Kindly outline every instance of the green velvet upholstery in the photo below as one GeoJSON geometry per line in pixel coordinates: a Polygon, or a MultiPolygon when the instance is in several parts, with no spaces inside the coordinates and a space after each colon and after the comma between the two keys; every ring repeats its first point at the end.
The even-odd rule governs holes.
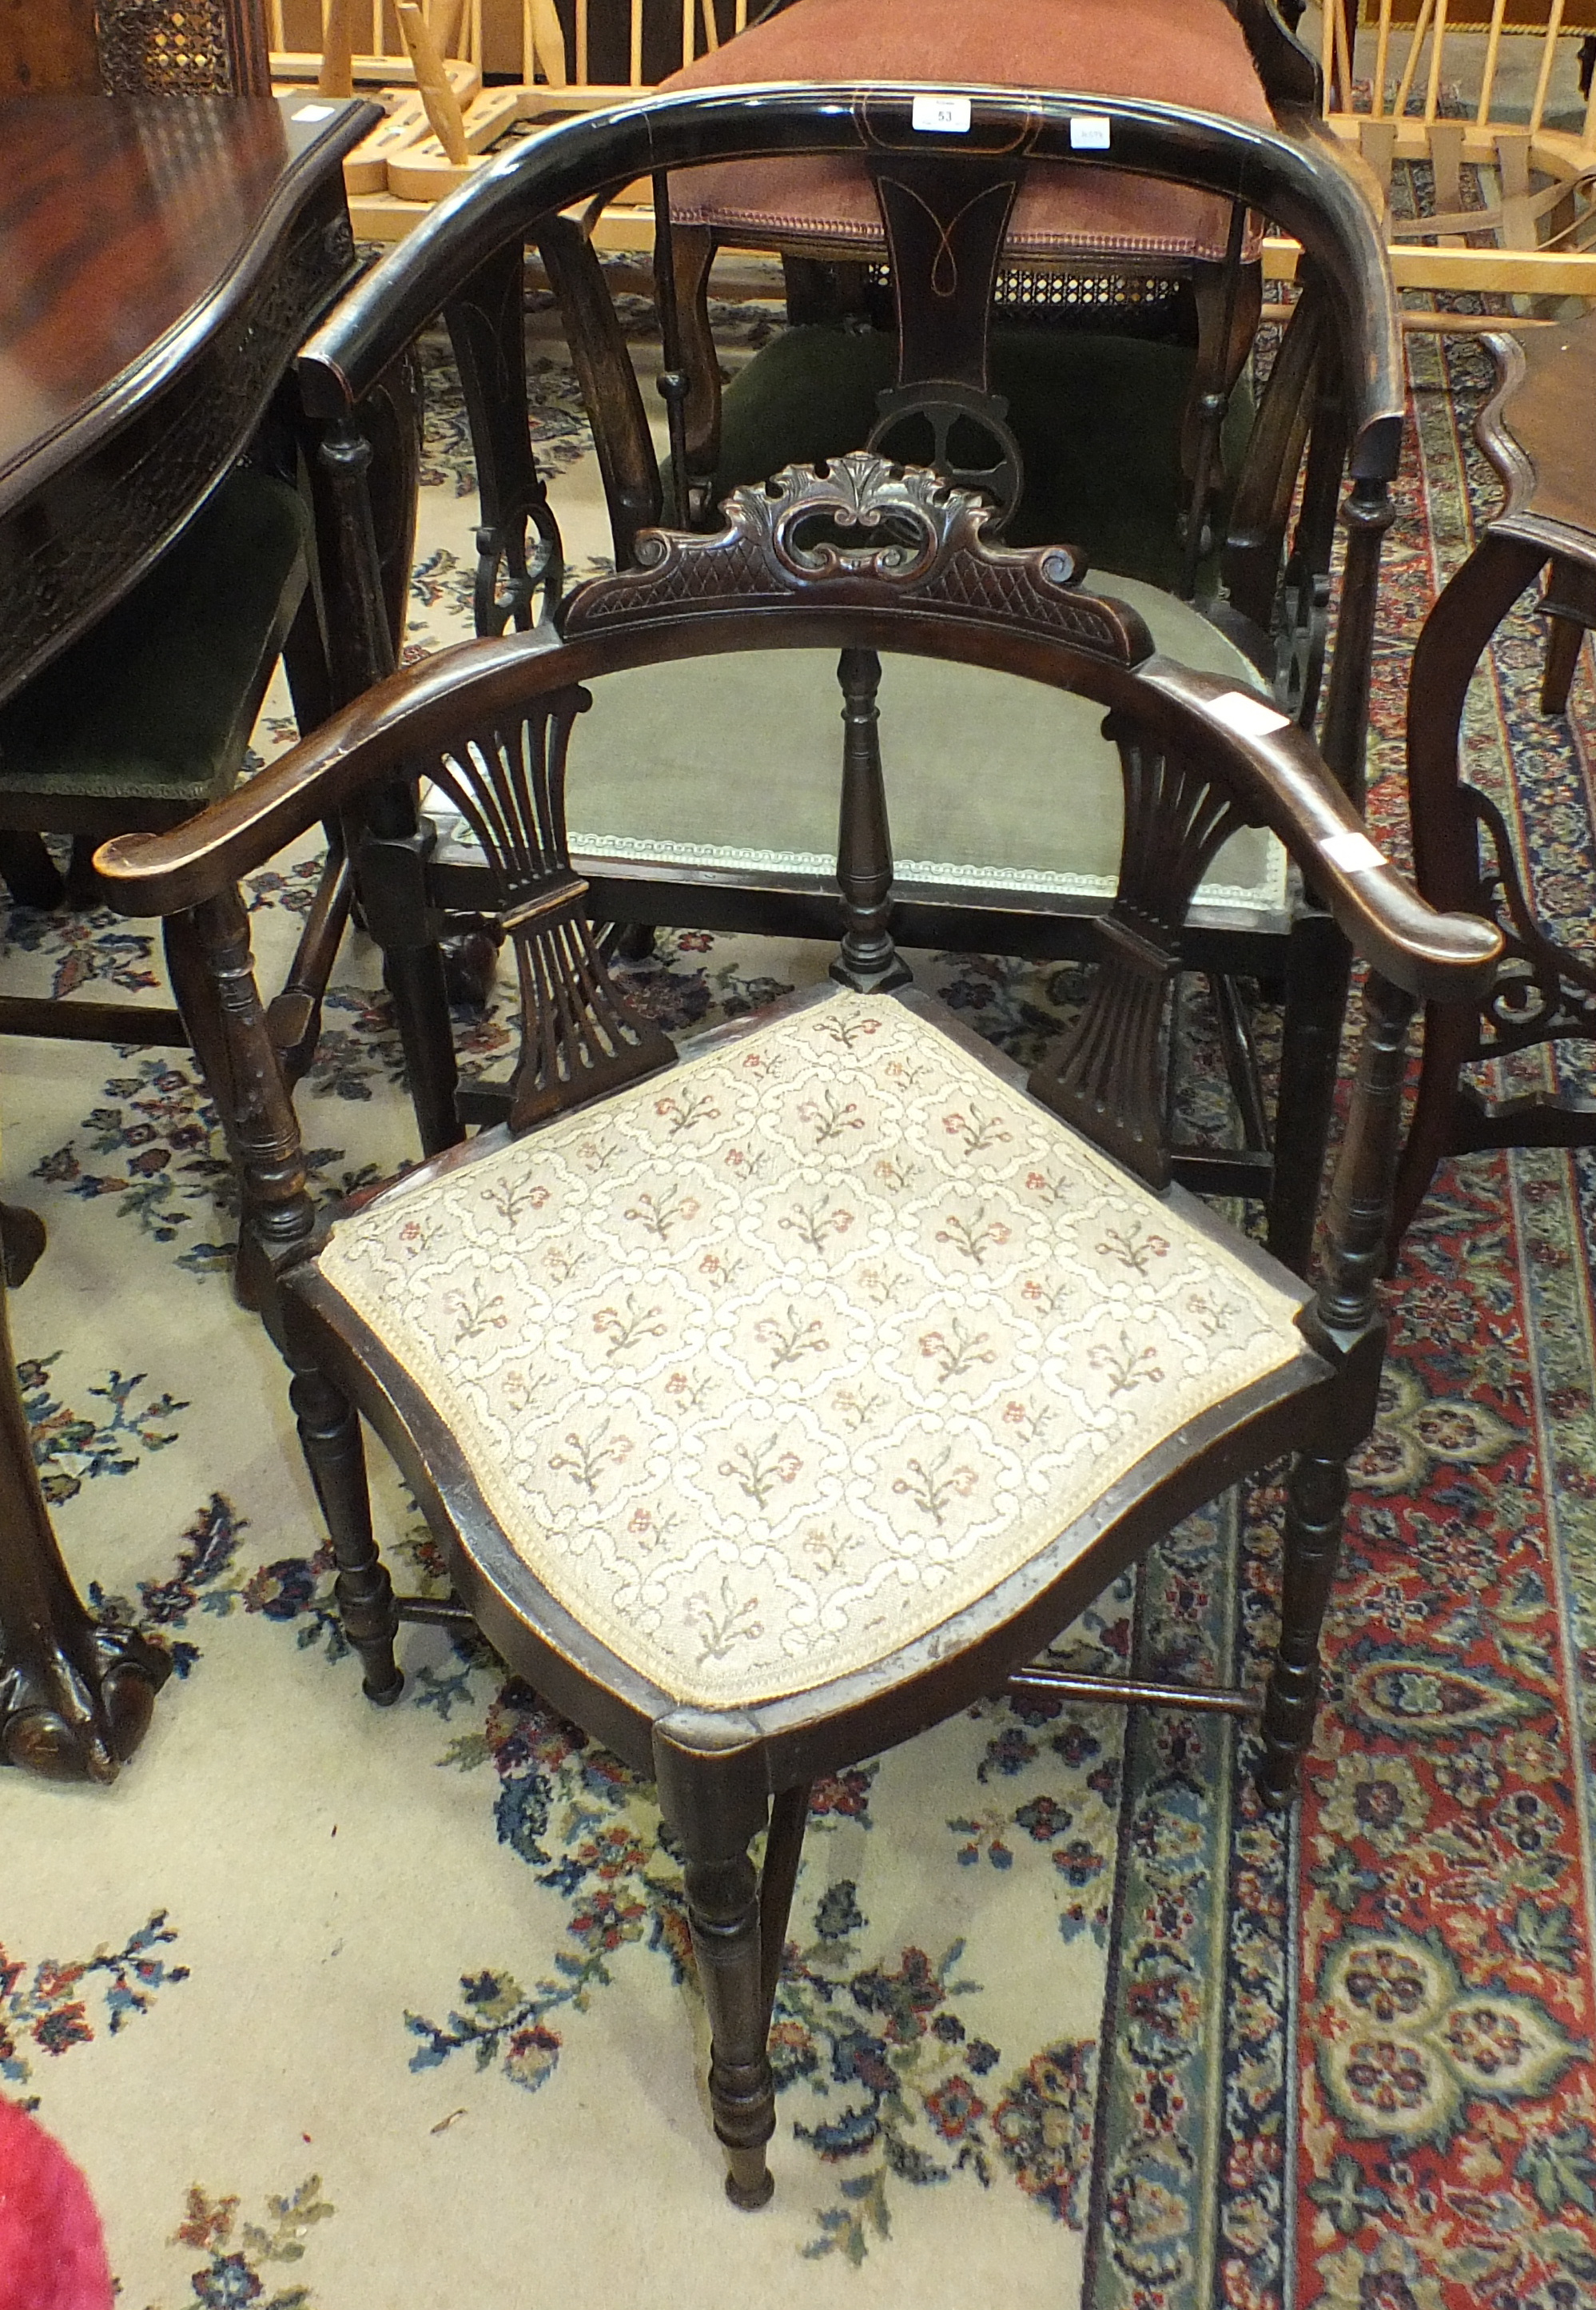
{"type": "MultiPolygon", "coordinates": [[[[835,871],[842,734],[836,651],[803,648],[744,652],[613,673],[593,684],[593,701],[571,736],[567,795],[571,848],[585,868],[601,862],[747,881],[762,875],[829,882],[835,871]]],[[[1123,814],[1118,749],[1103,735],[1100,705],[985,669],[890,653],[882,657],[880,734],[899,890],[973,900],[982,891],[1105,903],[1115,888],[1123,814]]],[[[1090,582],[1138,611],[1165,655],[1251,690],[1258,677],[1245,658],[1196,608],[1132,579],[1101,571],[1090,582]]],[[[1203,883],[1199,908],[1255,925],[1282,925],[1288,900],[1283,852],[1263,829],[1244,829],[1224,847],[1203,883]]]]}
{"type": "Polygon", "coordinates": [[[230,790],[240,770],[251,726],[296,599],[310,535],[308,512],[293,488],[250,469],[235,469],[176,542],[126,598],[0,711],[0,808],[13,826],[22,796],[43,796],[33,823],[48,832],[51,795],[169,803],[178,817],[230,790]]]}
{"type": "MultiPolygon", "coordinates": [[[[1025,457],[1026,488],[1005,536],[1015,546],[1065,541],[1081,549],[1093,567],[1112,569],[1167,590],[1178,583],[1182,560],[1177,523],[1190,495],[1180,467],[1179,443],[1196,357],[1191,348],[1120,334],[1038,328],[994,329],[991,343],[992,386],[1009,399],[1009,421],[1025,457]]],[[[878,419],[876,394],[895,381],[896,340],[889,333],[815,324],[789,327],[750,360],[725,388],[717,498],[793,463],[807,463],[863,446],[878,419]]],[[[1222,446],[1227,471],[1234,473],[1252,422],[1253,404],[1245,382],[1233,394],[1222,446]]],[[[1198,590],[1212,591],[1213,574],[1202,571],[1198,590]]]]}

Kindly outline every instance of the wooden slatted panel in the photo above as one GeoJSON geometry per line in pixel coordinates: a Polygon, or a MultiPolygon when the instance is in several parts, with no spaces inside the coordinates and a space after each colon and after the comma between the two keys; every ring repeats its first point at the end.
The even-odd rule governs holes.
{"type": "Polygon", "coordinates": [[[1495,294],[1581,293],[1596,300],[1596,88],[1583,108],[1579,126],[1547,125],[1559,56],[1570,63],[1570,34],[1596,22],[1596,0],[1359,0],[1368,93],[1357,100],[1339,9],[1325,8],[1320,53],[1327,82],[1326,113],[1340,135],[1356,144],[1371,189],[1386,195],[1387,230],[1401,284],[1436,290],[1467,287],[1495,294]],[[1534,89],[1527,124],[1494,119],[1505,36],[1531,43],[1534,89]],[[1428,163],[1435,182],[1425,218],[1392,219],[1389,196],[1393,166],[1428,163]],[[1465,204],[1466,169],[1477,169],[1484,209],[1465,204]],[[1393,100],[1386,98],[1398,31],[1406,35],[1393,100]],[[1467,117],[1450,118],[1460,87],[1466,90],[1467,117]],[[1485,232],[1493,245],[1475,245],[1485,232]]]}

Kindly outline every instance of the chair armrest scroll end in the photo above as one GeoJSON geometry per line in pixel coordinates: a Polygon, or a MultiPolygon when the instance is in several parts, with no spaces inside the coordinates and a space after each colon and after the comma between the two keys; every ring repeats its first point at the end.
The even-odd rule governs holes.
{"type": "Polygon", "coordinates": [[[356,404],[347,375],[337,360],[314,351],[314,340],[311,347],[302,351],[294,362],[294,374],[304,409],[312,420],[330,422],[348,414],[356,404]]]}
{"type": "Polygon", "coordinates": [[[1140,673],[1178,709],[1180,720],[1168,734],[1179,743],[1198,730],[1209,763],[1253,822],[1267,825],[1279,838],[1358,955],[1418,1002],[1454,1003],[1476,1002],[1492,985],[1503,950],[1503,935],[1494,925],[1471,913],[1438,913],[1375,844],[1312,740],[1262,697],[1227,687],[1222,680],[1159,658],[1140,673]]]}
{"type": "Polygon", "coordinates": [[[96,850],[93,864],[110,903],[123,915],[137,917],[161,917],[187,909],[214,894],[231,879],[224,871],[207,872],[209,856],[223,838],[210,846],[204,840],[204,822],[213,814],[207,811],[177,829],[161,833],[131,832],[109,838],[96,850]]]}

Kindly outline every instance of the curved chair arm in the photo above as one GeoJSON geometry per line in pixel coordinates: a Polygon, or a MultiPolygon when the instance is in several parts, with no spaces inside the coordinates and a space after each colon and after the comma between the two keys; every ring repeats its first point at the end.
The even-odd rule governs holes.
{"type": "Polygon", "coordinates": [[[1141,681],[1181,708],[1183,740],[1281,840],[1357,952],[1385,977],[1420,1002],[1471,1001],[1489,988],[1504,948],[1500,933],[1475,914],[1437,911],[1369,839],[1360,816],[1328,769],[1317,745],[1293,722],[1256,733],[1238,732],[1226,707],[1242,695],[1217,678],[1158,657],[1138,669],[1141,681]],[[1193,745],[1193,725],[1203,734],[1193,745]]]}
{"type": "MultiPolygon", "coordinates": [[[[467,642],[391,678],[343,711],[238,792],[173,832],[117,837],[97,854],[96,864],[115,903],[128,915],[165,916],[190,908],[227,889],[364,790],[551,695],[611,672],[692,654],[840,643],[992,663],[993,637],[982,622],[885,603],[874,608],[794,604],[776,619],[759,610],[698,614],[587,638],[467,642]]],[[[1312,741],[1262,699],[1159,656],[1132,668],[1042,637],[1008,639],[1001,656],[1013,672],[1083,690],[1179,753],[1228,791],[1244,818],[1271,827],[1295,856],[1355,949],[1387,978],[1419,1001],[1470,1001],[1488,986],[1503,946],[1499,932],[1473,915],[1438,913],[1380,855],[1312,741]]]]}
{"type": "MultiPolygon", "coordinates": [[[[461,716],[502,703],[505,673],[535,661],[540,647],[519,638],[502,642],[464,641],[377,684],[229,796],[162,837],[120,836],[101,846],[94,863],[107,878],[107,896],[129,916],[165,916],[191,908],[234,885],[325,818],[340,812],[358,795],[459,726],[461,716]]],[[[533,695],[544,685],[523,682],[518,694],[533,695]]]]}
{"type": "MultiPolygon", "coordinates": [[[[915,149],[911,83],[770,86],[673,93],[577,117],[511,150],[469,179],[360,282],[305,347],[298,366],[302,392],[313,414],[331,420],[347,413],[470,277],[507,243],[525,240],[550,216],[658,171],[715,161],[915,149]]],[[[1150,100],[990,89],[973,91],[968,152],[1023,152],[1031,158],[1159,177],[1257,207],[1297,238],[1326,282],[1335,304],[1350,392],[1351,473],[1356,480],[1386,481],[1395,473],[1404,405],[1400,326],[1385,247],[1374,213],[1326,134],[1295,109],[1268,130],[1150,100]],[[1109,122],[1108,145],[1084,156],[1071,146],[1071,121],[1083,110],[1109,122]]]]}

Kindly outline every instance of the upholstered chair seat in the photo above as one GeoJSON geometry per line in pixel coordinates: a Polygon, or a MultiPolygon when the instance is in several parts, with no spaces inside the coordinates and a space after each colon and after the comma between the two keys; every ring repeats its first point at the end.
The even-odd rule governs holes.
{"type": "MultiPolygon", "coordinates": [[[[615,674],[595,690],[567,786],[574,851],[587,871],[595,861],[701,874],[804,878],[829,887],[836,853],[837,698],[834,653],[771,649],[615,674]],[[782,731],[782,776],[754,786],[745,775],[750,730],[782,731]]],[[[1020,685],[985,667],[887,659],[881,673],[882,747],[899,891],[1008,892],[1041,900],[1109,901],[1115,888],[1123,812],[1120,756],[1091,700],[1020,685]],[[1058,809],[1061,780],[1067,781],[1071,808],[1058,809]]],[[[1258,675],[1234,643],[1194,608],[1132,578],[1094,574],[1093,582],[1139,612],[1164,655],[1247,688],[1258,675]]],[[[1285,853],[1265,829],[1240,829],[1221,849],[1199,887],[1198,908],[1226,908],[1256,925],[1284,920],[1289,903],[1285,853]]]]}
{"type": "Polygon", "coordinates": [[[320,1274],[443,1417],[507,1544],[556,1605],[680,1704],[746,1707],[863,1670],[978,1602],[1073,1527],[1088,1539],[1090,1507],[1164,1441],[1271,1374],[1314,1360],[1295,1321],[1304,1299],[1226,1244],[1194,1201],[1154,1194],[966,1047],[950,1013],[837,991],[614,1097],[380,1201],[334,1226],[320,1274]]]}
{"type": "MultiPolygon", "coordinates": [[[[947,0],[798,0],[792,5],[679,72],[663,85],[667,91],[774,82],[921,81],[951,86],[1040,87],[1174,102],[1267,129],[1273,117],[1239,27],[1220,0],[1011,0],[1002,7],[973,8],[947,0]]],[[[1033,169],[1018,194],[1006,252],[1015,263],[1090,258],[1221,262],[1226,254],[1230,204],[1207,193],[1103,170],[1033,169]]],[[[883,256],[886,246],[868,171],[855,160],[838,158],[737,161],[683,173],[672,187],[672,216],[742,244],[821,256],[883,256]]]]}
{"type": "Polygon", "coordinates": [[[286,483],[248,468],[238,468],[130,594],[0,711],[0,822],[72,829],[74,801],[122,803],[125,826],[166,823],[230,790],[240,769],[262,689],[302,579],[309,538],[308,516],[297,492],[286,483]],[[39,811],[30,812],[23,797],[39,797],[39,811]]]}

